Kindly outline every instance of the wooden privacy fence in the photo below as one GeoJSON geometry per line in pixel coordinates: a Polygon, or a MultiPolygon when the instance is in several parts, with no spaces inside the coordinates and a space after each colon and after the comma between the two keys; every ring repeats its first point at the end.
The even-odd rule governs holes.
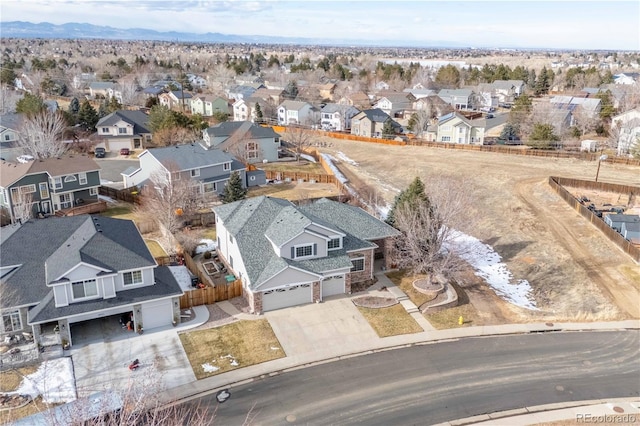
{"type": "Polygon", "coordinates": [[[103,186],[99,186],[99,194],[102,195],[119,200],[128,202],[134,204],[140,204],[140,196],[136,193],[132,193],[132,189],[127,189],[119,190],[114,188],[103,186]]]}
{"type": "Polygon", "coordinates": [[[316,174],[301,172],[290,172],[286,171],[282,172],[276,171],[270,171],[265,171],[266,179],[271,180],[289,180],[293,182],[303,181],[307,182],[324,183],[335,184],[336,179],[334,175],[328,174],[316,174]]]}
{"type": "Polygon", "coordinates": [[[573,187],[580,187],[594,189],[608,190],[612,192],[619,192],[619,188],[633,188],[636,194],[640,194],[640,188],[628,186],[585,181],[574,179],[568,179],[550,176],[548,182],[557,194],[602,232],[613,242],[617,245],[637,262],[640,262],[640,249],[627,240],[615,230],[607,225],[605,222],[585,206],[568,191],[564,188],[560,182],[569,181],[573,187]],[[590,184],[600,184],[604,186],[598,188],[590,187],[590,184]],[[578,186],[581,182],[584,186],[578,186]],[[604,189],[605,187],[612,189],[604,189]]]}
{"type": "Polygon", "coordinates": [[[628,194],[633,195],[640,195],[640,187],[602,182],[598,182],[586,180],[560,177],[549,177],[552,179],[559,185],[585,189],[628,194]]]}
{"type": "Polygon", "coordinates": [[[218,285],[214,287],[208,287],[186,291],[184,295],[180,297],[180,308],[184,309],[202,305],[212,304],[219,301],[228,300],[242,295],[242,284],[241,280],[236,280],[228,284],[218,285]]]}

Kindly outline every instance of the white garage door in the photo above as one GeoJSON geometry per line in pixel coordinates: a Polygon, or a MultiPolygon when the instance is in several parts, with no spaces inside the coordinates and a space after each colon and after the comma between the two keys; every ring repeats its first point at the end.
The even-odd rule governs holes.
{"type": "Polygon", "coordinates": [[[345,281],[343,275],[338,275],[340,276],[336,276],[325,278],[322,282],[322,298],[326,297],[339,294],[345,294],[345,281]]]}
{"type": "Polygon", "coordinates": [[[173,320],[172,301],[171,303],[171,299],[145,304],[142,305],[142,317],[143,329],[148,330],[154,328],[171,324],[173,320]]]}
{"type": "Polygon", "coordinates": [[[302,285],[294,286],[287,288],[283,288],[274,290],[270,290],[263,293],[262,300],[263,311],[269,311],[297,305],[311,303],[312,301],[312,289],[310,284],[304,284],[302,285]]]}
{"type": "Polygon", "coordinates": [[[110,140],[108,143],[109,151],[112,152],[119,153],[120,149],[124,148],[128,148],[131,149],[131,143],[129,139],[121,141],[116,141],[110,140]]]}

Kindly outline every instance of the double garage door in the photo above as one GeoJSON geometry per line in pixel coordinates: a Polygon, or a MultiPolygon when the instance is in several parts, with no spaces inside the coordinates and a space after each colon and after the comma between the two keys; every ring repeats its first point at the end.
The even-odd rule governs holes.
{"type": "Polygon", "coordinates": [[[264,312],[303,304],[307,304],[312,302],[312,288],[310,284],[304,284],[285,288],[281,288],[267,291],[262,294],[262,309],[264,312]]]}
{"type": "Polygon", "coordinates": [[[343,294],[345,293],[345,282],[344,275],[338,275],[340,276],[335,276],[324,279],[321,284],[322,288],[322,296],[323,298],[334,295],[343,294]]]}
{"type": "Polygon", "coordinates": [[[173,320],[173,312],[171,299],[170,299],[144,304],[142,306],[142,318],[143,328],[147,330],[171,324],[173,320]]]}

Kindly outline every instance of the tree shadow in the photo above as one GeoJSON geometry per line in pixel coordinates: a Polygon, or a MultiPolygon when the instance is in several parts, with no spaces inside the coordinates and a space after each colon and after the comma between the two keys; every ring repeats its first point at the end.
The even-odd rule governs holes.
{"type": "Polygon", "coordinates": [[[517,254],[528,246],[533,242],[530,241],[522,241],[514,243],[497,245],[492,248],[501,256],[503,261],[509,261],[513,259],[517,254]]]}

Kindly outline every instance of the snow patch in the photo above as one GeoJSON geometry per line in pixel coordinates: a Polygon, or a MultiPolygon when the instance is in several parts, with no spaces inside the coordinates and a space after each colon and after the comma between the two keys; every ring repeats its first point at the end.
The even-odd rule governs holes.
{"type": "Polygon", "coordinates": [[[196,254],[200,254],[208,251],[212,251],[217,249],[217,243],[214,241],[210,239],[201,239],[198,246],[196,247],[195,252],[196,254]]]}
{"type": "Polygon", "coordinates": [[[98,195],[98,197],[99,199],[107,202],[108,203],[110,203],[115,204],[116,202],[117,201],[112,198],[104,195],[98,195]]]}
{"type": "Polygon", "coordinates": [[[300,154],[300,157],[304,159],[313,163],[317,163],[316,162],[315,158],[309,155],[305,154],[300,154]]]}
{"type": "Polygon", "coordinates": [[[192,290],[191,283],[191,275],[189,271],[186,266],[169,266],[169,268],[174,277],[180,286],[181,290],[192,290]]]}
{"type": "MultiPolygon", "coordinates": [[[[211,365],[210,363],[204,363],[206,364],[202,364],[202,369],[203,367],[204,372],[209,373],[217,371],[220,369],[219,367],[211,365]]],[[[211,361],[214,362],[216,361],[211,361]]]]}
{"type": "Polygon", "coordinates": [[[70,357],[65,357],[56,359],[44,361],[40,366],[36,372],[25,377],[23,381],[15,393],[29,395],[34,399],[41,394],[44,403],[64,403],[72,401],[76,399],[76,390],[72,362],[70,357]]]}
{"type": "Polygon", "coordinates": [[[115,183],[112,181],[104,179],[100,179],[101,186],[102,185],[115,183]]]}
{"type": "Polygon", "coordinates": [[[513,284],[514,278],[499,254],[493,250],[491,246],[482,242],[476,238],[458,231],[452,230],[451,239],[445,243],[445,248],[455,252],[466,261],[469,262],[476,271],[476,275],[484,279],[499,297],[517,306],[532,310],[538,310],[531,294],[532,289],[530,283],[526,280],[518,280],[513,284]]]}
{"type": "Polygon", "coordinates": [[[351,159],[342,152],[341,153],[340,151],[336,153],[337,156],[340,160],[350,164],[354,166],[357,166],[358,164],[357,162],[351,159]]]}
{"type": "Polygon", "coordinates": [[[347,184],[348,180],[337,168],[334,163],[336,159],[332,156],[328,154],[321,154],[322,158],[324,158],[324,159],[334,175],[342,184],[347,184]]]}

